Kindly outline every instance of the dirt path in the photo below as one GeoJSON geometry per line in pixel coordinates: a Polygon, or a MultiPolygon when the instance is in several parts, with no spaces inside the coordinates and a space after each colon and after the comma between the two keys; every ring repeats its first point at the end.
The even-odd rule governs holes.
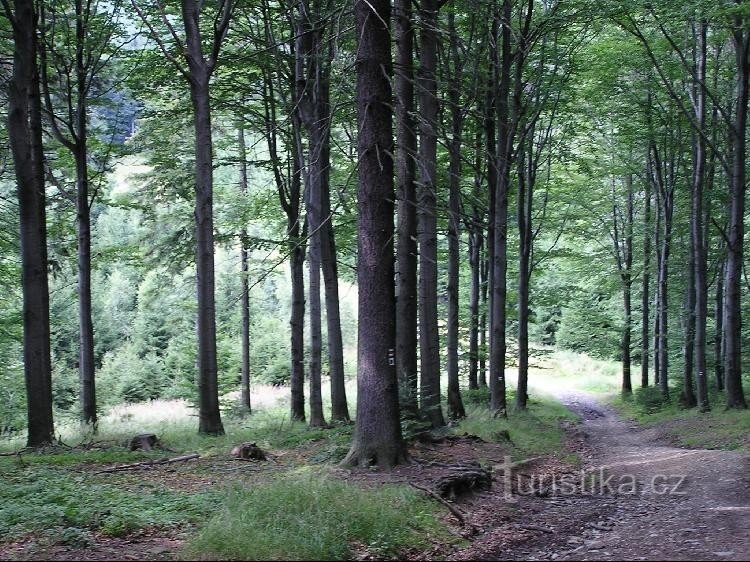
{"type": "Polygon", "coordinates": [[[588,485],[572,495],[553,490],[545,497],[527,497],[519,499],[520,507],[539,528],[538,535],[508,551],[495,552],[484,559],[582,560],[750,560],[750,453],[710,450],[690,450],[670,446],[655,429],[643,429],[625,420],[584,393],[562,395],[562,400],[583,419],[573,432],[580,441],[585,464],[593,469],[584,480],[588,485]]]}

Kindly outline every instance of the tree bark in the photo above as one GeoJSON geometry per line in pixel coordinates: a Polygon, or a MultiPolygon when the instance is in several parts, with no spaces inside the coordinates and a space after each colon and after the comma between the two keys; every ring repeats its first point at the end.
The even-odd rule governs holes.
{"type": "Polygon", "coordinates": [[[356,71],[357,76],[358,168],[358,261],[357,274],[359,289],[358,315],[361,320],[358,329],[358,387],[356,427],[352,446],[343,463],[347,465],[369,466],[374,464],[386,469],[406,460],[406,452],[401,433],[396,364],[396,320],[393,241],[394,227],[394,208],[392,112],[392,96],[390,82],[392,71],[390,36],[390,0],[370,0],[366,2],[355,2],[357,49],[356,71]]]}
{"type": "Polygon", "coordinates": [[[220,435],[224,433],[219,407],[216,336],[214,255],[213,208],[213,163],[211,114],[209,88],[211,70],[204,59],[202,41],[198,24],[200,7],[197,3],[186,0],[182,0],[182,11],[187,47],[186,57],[190,71],[190,92],[195,132],[195,189],[196,253],[198,308],[197,328],[198,350],[199,434],[220,435]]]}
{"type": "Polygon", "coordinates": [[[466,414],[460,392],[459,373],[459,314],[460,220],[460,194],[462,132],[464,119],[462,111],[459,88],[461,83],[460,59],[458,49],[458,40],[455,24],[455,14],[452,9],[448,15],[448,20],[450,39],[450,48],[453,71],[450,79],[449,100],[451,108],[451,140],[449,146],[450,159],[449,170],[449,214],[448,235],[449,253],[447,294],[448,294],[447,365],[448,377],[448,417],[454,420],[464,418],[466,414]]]}
{"type": "Polygon", "coordinates": [[[742,383],[741,344],[741,282],[743,263],[746,159],[746,139],[750,70],[750,32],[745,29],[747,22],[742,14],[733,17],[732,36],[736,59],[737,85],[737,98],[735,119],[731,129],[732,151],[733,149],[730,183],[730,205],[725,285],[726,291],[724,302],[725,312],[725,381],[727,408],[747,409],[742,383]]]}
{"type": "Polygon", "coordinates": [[[715,319],[714,352],[714,368],[716,388],[719,392],[724,390],[724,379],[723,368],[724,364],[723,343],[723,314],[724,278],[725,274],[724,259],[722,258],[721,263],[716,276],[716,286],[714,315],[715,319]]]}
{"type": "Polygon", "coordinates": [[[38,447],[54,441],[51,377],[49,307],[49,295],[47,271],[47,240],[41,116],[41,104],[37,58],[36,17],[32,1],[15,2],[13,13],[5,2],[6,13],[12,23],[14,44],[13,71],[8,87],[8,134],[14,161],[19,206],[23,304],[23,352],[28,422],[27,446],[38,447]]]}
{"type": "Polygon", "coordinates": [[[416,166],[415,157],[417,150],[416,122],[414,118],[414,74],[413,65],[414,31],[412,20],[411,0],[396,0],[394,7],[396,54],[395,84],[397,136],[396,153],[398,210],[397,273],[397,365],[402,411],[411,418],[419,417],[418,395],[417,336],[417,233],[416,166]]]}
{"type": "MultiPolygon", "coordinates": [[[[251,413],[250,382],[250,338],[249,334],[250,320],[249,288],[247,238],[247,231],[244,227],[240,236],[241,252],[241,406],[247,413],[251,413]]],[[[240,169],[240,191],[243,196],[247,193],[247,173],[246,146],[244,125],[240,123],[238,134],[240,169]]]]}
{"type": "Polygon", "coordinates": [[[422,0],[420,7],[420,66],[418,76],[418,83],[420,95],[420,132],[419,155],[420,173],[419,196],[419,326],[421,372],[420,391],[420,410],[435,428],[445,425],[441,405],[440,364],[437,297],[437,207],[436,203],[437,135],[439,104],[437,96],[437,83],[436,79],[438,46],[437,23],[438,4],[436,0],[422,0]]]}
{"type": "Polygon", "coordinates": [[[646,388],[649,384],[649,357],[650,351],[649,347],[650,333],[649,321],[650,289],[651,247],[651,236],[650,232],[651,222],[651,183],[649,178],[645,183],[644,206],[644,216],[643,223],[644,227],[643,246],[643,265],[641,299],[641,387],[646,388]]]}
{"type": "Polygon", "coordinates": [[[694,278],[695,274],[695,265],[692,251],[695,243],[692,239],[693,234],[691,231],[690,254],[688,260],[687,269],[688,267],[684,312],[683,371],[683,388],[681,396],[682,405],[687,408],[691,408],[695,407],[697,403],[694,388],[694,360],[696,352],[695,347],[695,330],[696,326],[695,309],[695,302],[696,298],[695,291],[696,287],[694,278]]]}
{"type": "MultiPolygon", "coordinates": [[[[533,141],[529,140],[530,147],[519,151],[518,173],[517,218],[519,235],[518,282],[518,377],[516,393],[516,407],[520,410],[527,409],[528,391],[529,343],[528,331],[529,315],[529,295],[531,268],[532,222],[533,180],[530,176],[530,170],[526,167],[533,165],[526,159],[534,157],[530,154],[526,155],[526,149],[533,153],[533,141]]],[[[532,140],[534,136],[533,128],[530,134],[532,140]]]]}

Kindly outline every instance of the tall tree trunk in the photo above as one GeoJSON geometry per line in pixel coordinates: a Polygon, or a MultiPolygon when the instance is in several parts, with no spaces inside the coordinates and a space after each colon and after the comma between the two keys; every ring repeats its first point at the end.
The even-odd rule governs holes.
{"type": "Polygon", "coordinates": [[[414,118],[414,73],[413,66],[414,32],[412,21],[411,0],[396,0],[394,7],[396,54],[395,84],[397,137],[396,152],[398,212],[397,280],[397,370],[399,378],[400,398],[403,412],[410,417],[419,417],[418,401],[417,330],[417,233],[416,166],[415,157],[417,150],[416,122],[414,118]]]}
{"type": "Polygon", "coordinates": [[[623,253],[624,251],[622,277],[623,285],[624,325],[622,343],[623,366],[622,395],[632,395],[631,358],[632,314],[632,280],[633,242],[634,210],[634,196],[632,176],[628,174],[625,179],[627,188],[626,220],[624,236],[623,253]]]}
{"type": "Polygon", "coordinates": [[[469,389],[474,390],[478,389],[479,334],[480,324],[479,320],[481,252],[483,239],[479,225],[478,214],[475,207],[472,224],[472,228],[469,234],[469,247],[471,278],[470,301],[470,321],[469,356],[470,360],[468,378],[469,389]]]}
{"type": "Polygon", "coordinates": [[[75,125],[77,141],[74,152],[76,167],[76,206],[78,233],[77,249],[78,255],[79,336],[79,360],[80,398],[83,422],[91,425],[96,429],[97,415],[95,383],[94,344],[91,293],[91,226],[88,171],[87,104],[88,73],[85,65],[84,50],[86,39],[86,31],[84,27],[84,13],[82,0],[75,0],[76,18],[76,55],[77,103],[75,119],[75,125]]]}
{"type": "Polygon", "coordinates": [[[651,245],[651,236],[650,232],[651,222],[651,183],[649,179],[645,182],[644,207],[644,212],[643,261],[642,284],[641,297],[642,318],[641,325],[641,388],[649,387],[649,342],[650,338],[649,321],[650,289],[651,245]]]}
{"type": "Polygon", "coordinates": [[[440,369],[437,293],[437,207],[436,203],[437,143],[437,131],[439,106],[436,81],[438,41],[437,30],[438,4],[436,0],[422,0],[420,8],[420,66],[418,76],[418,83],[420,95],[420,132],[419,155],[420,172],[419,195],[419,324],[421,375],[420,387],[421,395],[420,410],[435,429],[445,424],[441,406],[440,369]]]}
{"type": "MultiPolygon", "coordinates": [[[[243,227],[240,238],[241,250],[241,406],[247,413],[251,413],[250,386],[250,338],[249,334],[250,322],[248,253],[247,248],[247,229],[243,227]]],[[[243,196],[247,193],[247,171],[246,146],[244,124],[240,122],[238,134],[240,169],[240,191],[243,196]]]]}
{"type": "Polygon", "coordinates": [[[209,77],[206,72],[195,68],[190,89],[194,115],[195,137],[195,192],[196,197],[195,209],[197,250],[196,254],[198,301],[198,319],[197,324],[198,346],[199,411],[199,433],[219,435],[224,433],[219,409],[216,336],[214,266],[213,199],[212,135],[209,98],[209,77]]]}
{"type": "Polygon", "coordinates": [[[487,388],[487,379],[486,375],[487,369],[487,327],[488,305],[489,268],[489,260],[486,255],[487,251],[480,253],[480,300],[481,298],[480,308],[481,312],[479,320],[479,361],[478,384],[480,388],[487,388]]]}
{"type": "Polygon", "coordinates": [[[697,403],[695,395],[694,386],[695,329],[696,325],[695,312],[695,283],[694,279],[695,271],[695,266],[692,252],[695,242],[691,240],[690,247],[690,253],[687,266],[688,269],[684,311],[683,373],[683,388],[681,396],[681,401],[684,407],[689,408],[695,407],[697,403]]]}
{"type": "Polygon", "coordinates": [[[730,182],[730,206],[725,284],[726,292],[724,301],[725,311],[725,385],[728,408],[747,408],[742,383],[741,344],[741,282],[743,263],[746,160],[746,139],[750,70],[750,32],[745,29],[747,22],[741,13],[734,17],[732,33],[736,59],[737,85],[736,114],[731,133],[733,154],[730,182]]]}
{"type": "Polygon", "coordinates": [[[458,359],[459,335],[459,303],[460,229],[460,204],[461,154],[463,118],[459,89],[461,82],[460,59],[458,49],[458,40],[455,24],[455,14],[452,9],[448,15],[448,21],[450,37],[450,48],[453,72],[450,80],[449,101],[451,108],[451,141],[449,147],[450,156],[449,173],[449,217],[448,234],[449,254],[447,291],[448,295],[447,364],[448,378],[448,415],[453,420],[465,417],[465,411],[460,392],[458,359]]]}
{"type": "MultiPolygon", "coordinates": [[[[693,167],[691,207],[691,233],[694,273],[694,336],[695,372],[698,406],[702,412],[710,410],[707,379],[706,350],[707,337],[706,328],[708,312],[707,259],[704,224],[704,186],[706,178],[706,144],[703,135],[693,131],[693,167]]],[[[706,62],[707,22],[701,20],[696,31],[694,23],[695,47],[695,76],[698,83],[693,86],[696,121],[700,128],[704,128],[706,120],[705,109],[705,90],[703,86],[706,78],[706,62]]]]}
{"type": "Polygon", "coordinates": [[[723,257],[716,276],[715,310],[714,308],[715,325],[714,346],[714,366],[716,386],[718,391],[724,391],[724,377],[723,368],[724,364],[723,343],[723,317],[724,313],[723,308],[725,265],[723,257]]]}
{"type": "Polygon", "coordinates": [[[660,191],[657,184],[655,191],[656,204],[655,209],[656,219],[654,227],[654,241],[656,264],[656,286],[654,292],[654,324],[653,347],[654,379],[654,384],[660,387],[660,381],[661,369],[659,357],[660,349],[661,329],[660,278],[662,253],[661,252],[661,232],[662,224],[661,201],[660,191]]]}
{"type": "Polygon", "coordinates": [[[658,350],[659,358],[659,387],[665,400],[669,400],[668,371],[668,264],[670,251],[672,223],[671,208],[671,195],[667,194],[662,198],[663,210],[663,228],[660,253],[658,283],[658,304],[659,324],[658,350]]]}
{"type": "Polygon", "coordinates": [[[390,82],[392,71],[390,33],[390,0],[370,0],[355,3],[357,70],[358,174],[358,261],[357,274],[359,289],[358,316],[363,319],[358,328],[358,386],[356,427],[353,442],[344,464],[366,466],[376,464],[382,468],[388,468],[405,460],[406,454],[401,432],[396,365],[396,321],[393,242],[394,226],[394,208],[392,112],[392,96],[390,82]]]}
{"type": "MultiPolygon", "coordinates": [[[[519,151],[518,173],[517,218],[519,235],[518,280],[518,378],[516,394],[516,408],[523,411],[527,408],[528,394],[529,342],[528,330],[529,318],[529,293],[531,269],[532,221],[533,181],[531,177],[529,167],[533,165],[527,158],[533,158],[533,141],[528,140],[529,146],[519,151]],[[526,154],[527,149],[531,154],[526,154]]],[[[528,136],[534,138],[533,127],[528,136]]]]}
{"type": "Polygon", "coordinates": [[[7,14],[13,25],[14,56],[12,77],[8,85],[8,134],[14,161],[19,206],[23,304],[23,352],[28,421],[27,446],[38,447],[54,441],[52,403],[49,308],[49,295],[47,271],[47,241],[40,96],[37,58],[36,23],[33,1],[16,2],[14,14],[5,4],[7,14]]]}
{"type": "Polygon", "coordinates": [[[338,270],[330,200],[330,185],[327,178],[325,184],[328,188],[323,191],[322,209],[324,222],[321,232],[321,252],[322,268],[325,286],[326,315],[327,325],[330,378],[331,382],[331,421],[346,422],[350,421],[346,392],[343,349],[338,284],[338,270]]]}
{"type": "Polygon", "coordinates": [[[307,208],[307,214],[312,233],[309,245],[308,256],[308,271],[309,281],[308,286],[309,296],[310,348],[309,371],[309,390],[310,418],[309,423],[311,427],[321,427],[326,424],[323,415],[321,385],[322,335],[321,323],[320,242],[319,230],[320,224],[318,220],[319,212],[319,198],[312,193],[318,189],[312,188],[310,192],[310,196],[307,208]]]}
{"type": "Polygon", "coordinates": [[[508,193],[510,181],[510,158],[513,142],[510,124],[509,101],[510,69],[513,63],[511,55],[511,0],[504,0],[502,8],[502,46],[500,62],[500,78],[497,90],[498,124],[497,147],[495,156],[498,166],[496,184],[489,188],[495,191],[494,244],[492,260],[492,283],[490,359],[490,409],[496,415],[505,416],[507,412],[505,371],[506,355],[507,239],[507,227],[508,193]]]}

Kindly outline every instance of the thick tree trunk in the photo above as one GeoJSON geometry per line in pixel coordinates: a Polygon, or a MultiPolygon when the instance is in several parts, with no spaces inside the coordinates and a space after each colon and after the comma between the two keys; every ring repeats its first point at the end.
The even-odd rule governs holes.
{"type": "Polygon", "coordinates": [[[309,244],[308,259],[308,275],[310,339],[309,376],[309,394],[310,416],[309,423],[311,427],[320,427],[325,425],[322,406],[321,377],[322,345],[322,337],[320,265],[319,206],[320,202],[317,195],[312,194],[318,189],[309,187],[310,195],[307,207],[307,215],[312,233],[309,244]]]}
{"type": "Polygon", "coordinates": [[[414,31],[412,21],[411,0],[396,0],[394,8],[396,51],[396,63],[395,82],[397,137],[396,153],[398,209],[397,284],[397,365],[402,411],[410,417],[419,417],[418,401],[417,330],[417,233],[416,166],[415,157],[417,150],[416,122],[414,118],[414,74],[413,65],[414,31]]]}
{"type": "Polygon", "coordinates": [[[445,425],[441,405],[440,364],[437,297],[437,207],[436,203],[437,143],[437,132],[439,107],[436,76],[438,43],[437,28],[438,4],[436,0],[423,0],[420,9],[420,67],[418,77],[420,96],[420,132],[419,155],[420,172],[419,197],[419,329],[421,373],[420,390],[420,410],[435,428],[445,425]]]}
{"type": "Polygon", "coordinates": [[[297,220],[289,226],[289,234],[291,249],[290,263],[292,292],[292,303],[290,324],[291,332],[291,375],[290,379],[291,393],[291,420],[305,421],[304,370],[304,326],[305,304],[304,273],[304,256],[305,252],[304,243],[300,235],[300,228],[297,220]]]}
{"type": "MultiPolygon", "coordinates": [[[[247,248],[247,231],[244,227],[240,236],[241,254],[241,374],[241,406],[247,413],[251,413],[250,384],[250,338],[249,334],[250,322],[248,253],[247,248]]],[[[240,122],[238,135],[240,170],[240,191],[243,196],[247,191],[247,174],[246,145],[244,127],[240,122]]]]}
{"type": "Polygon", "coordinates": [[[725,286],[726,292],[724,301],[725,311],[725,383],[727,403],[728,408],[747,408],[742,383],[741,346],[741,282],[743,263],[746,159],[746,138],[750,69],[750,32],[745,31],[746,21],[742,15],[737,15],[735,20],[732,32],[736,58],[737,74],[737,96],[736,113],[731,135],[733,152],[730,182],[730,206],[725,286]]]}
{"type": "Polygon", "coordinates": [[[348,465],[368,466],[374,464],[382,468],[389,468],[407,459],[401,432],[396,365],[396,320],[393,241],[394,227],[394,209],[392,113],[392,97],[390,83],[392,72],[390,36],[390,0],[370,0],[355,3],[357,69],[358,174],[358,250],[359,318],[363,319],[358,328],[358,387],[356,427],[351,450],[343,462],[348,465]]]}
{"type": "Polygon", "coordinates": [[[49,308],[49,296],[47,272],[47,242],[41,118],[41,104],[36,49],[36,19],[32,1],[16,2],[13,17],[13,34],[14,46],[13,73],[8,86],[8,134],[14,161],[19,207],[23,305],[23,349],[24,369],[27,398],[28,430],[27,443],[28,447],[37,447],[54,441],[51,377],[49,308]]]}

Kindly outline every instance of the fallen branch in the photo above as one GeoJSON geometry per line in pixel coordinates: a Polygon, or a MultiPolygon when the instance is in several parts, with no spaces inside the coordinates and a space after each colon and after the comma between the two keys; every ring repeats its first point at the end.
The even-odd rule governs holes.
{"type": "MultiPolygon", "coordinates": [[[[446,507],[462,525],[467,525],[467,523],[464,514],[460,510],[433,491],[429,489],[413,483],[410,483],[411,486],[425,493],[446,507]]],[[[473,524],[468,526],[473,528],[473,524]]]]}
{"type": "Polygon", "coordinates": [[[96,474],[109,473],[124,471],[136,470],[158,466],[165,465],[192,460],[200,457],[201,456],[197,453],[171,458],[144,461],[130,464],[112,467],[98,471],[96,474]]]}

